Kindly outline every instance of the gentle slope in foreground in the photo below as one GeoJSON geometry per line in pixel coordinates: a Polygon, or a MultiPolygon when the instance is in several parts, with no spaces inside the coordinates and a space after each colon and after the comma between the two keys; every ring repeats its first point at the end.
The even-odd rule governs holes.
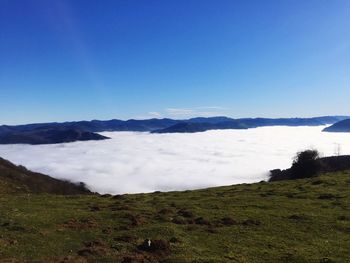
{"type": "Polygon", "coordinates": [[[0,222],[0,259],[12,259],[45,262],[208,262],[245,262],[249,263],[270,262],[350,262],[350,214],[350,171],[322,175],[314,178],[266,183],[246,184],[192,191],[113,196],[83,195],[67,196],[48,194],[12,193],[0,192],[0,222]],[[147,237],[151,239],[152,245],[150,249],[142,244],[147,237]]]}

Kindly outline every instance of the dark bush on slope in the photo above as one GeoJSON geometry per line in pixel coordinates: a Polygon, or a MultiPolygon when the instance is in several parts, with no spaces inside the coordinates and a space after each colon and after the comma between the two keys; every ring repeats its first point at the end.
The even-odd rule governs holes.
{"type": "Polygon", "coordinates": [[[302,152],[297,153],[292,164],[291,168],[284,170],[276,169],[270,171],[270,177],[269,181],[290,180],[295,179],[308,178],[316,176],[322,173],[335,172],[342,171],[350,169],[350,156],[348,155],[327,157],[320,158],[318,151],[314,150],[307,150],[302,152]]]}
{"type": "Polygon", "coordinates": [[[295,179],[303,178],[312,177],[316,175],[320,172],[321,172],[322,165],[320,159],[320,155],[318,151],[316,150],[304,150],[306,151],[298,152],[296,155],[293,162],[291,169],[292,174],[295,179]]]}

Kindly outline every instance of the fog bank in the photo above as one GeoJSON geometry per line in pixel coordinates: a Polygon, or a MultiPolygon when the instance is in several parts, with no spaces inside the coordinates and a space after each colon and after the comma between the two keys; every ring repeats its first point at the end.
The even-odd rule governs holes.
{"type": "Polygon", "coordinates": [[[100,134],[113,138],[109,140],[80,142],[50,145],[0,145],[0,156],[17,164],[21,164],[32,170],[44,173],[59,178],[85,182],[92,190],[102,193],[129,193],[176,190],[193,189],[214,186],[256,182],[266,179],[268,171],[275,168],[288,168],[291,164],[291,160],[297,151],[312,147],[317,149],[325,156],[333,155],[340,150],[341,154],[350,154],[350,133],[325,133],[320,131],[325,127],[267,127],[245,130],[219,130],[190,134],[156,134],[132,132],[105,132],[100,134]]]}

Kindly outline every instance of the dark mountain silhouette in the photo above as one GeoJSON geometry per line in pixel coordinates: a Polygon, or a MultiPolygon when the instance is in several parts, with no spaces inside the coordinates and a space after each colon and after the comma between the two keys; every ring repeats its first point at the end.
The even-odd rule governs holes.
{"type": "Polygon", "coordinates": [[[332,124],[348,117],[338,116],[324,116],[326,117],[302,118],[280,118],[276,119],[268,118],[251,118],[233,119],[224,117],[204,118],[199,118],[191,119],[184,123],[174,125],[166,128],[153,131],[153,133],[163,133],[196,132],[200,132],[208,130],[219,129],[244,129],[261,127],[268,126],[316,126],[321,125],[332,124]],[[203,121],[208,120],[205,122],[203,121]]]}
{"type": "Polygon", "coordinates": [[[100,120],[84,121],[67,122],[59,123],[55,122],[51,123],[42,123],[19,125],[14,126],[4,125],[0,126],[0,134],[7,132],[30,131],[36,129],[41,128],[50,129],[48,128],[58,129],[56,128],[75,129],[90,132],[117,131],[151,131],[157,129],[165,128],[175,124],[181,122],[180,120],[164,119],[157,119],[137,120],[131,119],[126,121],[114,119],[104,121],[100,120]]]}
{"type": "Polygon", "coordinates": [[[187,120],[177,120],[165,118],[164,119],[128,120],[125,121],[116,119],[104,121],[99,120],[67,122],[59,123],[55,122],[51,123],[41,123],[11,126],[7,125],[0,126],[0,144],[26,143],[29,144],[46,144],[68,142],[83,140],[101,140],[108,138],[95,133],[106,131],[132,131],[162,133],[170,133],[179,132],[184,133],[188,132],[190,133],[216,129],[244,129],[268,126],[313,126],[329,124],[333,124],[339,121],[350,118],[345,116],[329,116],[309,118],[280,118],[276,119],[270,118],[247,118],[235,119],[222,116],[205,118],[205,117],[192,118],[187,120]]]}
{"type": "Polygon", "coordinates": [[[222,122],[231,121],[235,120],[235,119],[223,116],[218,116],[216,117],[198,117],[189,119],[185,122],[198,123],[218,123],[222,122]]]}
{"type": "Polygon", "coordinates": [[[322,131],[331,132],[350,132],[350,119],[346,119],[341,121],[340,121],[334,124],[329,127],[326,128],[322,131]]]}
{"type": "Polygon", "coordinates": [[[100,140],[108,139],[109,138],[95,133],[75,129],[57,128],[44,128],[36,128],[33,130],[16,131],[12,132],[6,132],[0,135],[0,144],[49,144],[71,142],[77,141],[100,140]]]}
{"type": "Polygon", "coordinates": [[[232,121],[227,121],[215,123],[197,122],[182,122],[169,127],[168,128],[152,131],[152,133],[188,133],[201,132],[209,130],[220,129],[246,129],[247,127],[243,124],[236,120],[230,120],[232,121]]]}
{"type": "Polygon", "coordinates": [[[18,166],[4,159],[0,158],[0,193],[39,193],[62,194],[66,195],[79,194],[91,194],[91,192],[87,189],[83,183],[74,184],[74,183],[67,181],[59,180],[43,174],[33,172],[28,170],[22,166],[18,166]]]}
{"type": "Polygon", "coordinates": [[[239,119],[239,121],[249,128],[261,127],[266,126],[316,126],[320,125],[331,124],[343,119],[347,117],[337,116],[324,116],[324,117],[302,118],[278,118],[274,119],[270,118],[251,118],[239,119]]]}

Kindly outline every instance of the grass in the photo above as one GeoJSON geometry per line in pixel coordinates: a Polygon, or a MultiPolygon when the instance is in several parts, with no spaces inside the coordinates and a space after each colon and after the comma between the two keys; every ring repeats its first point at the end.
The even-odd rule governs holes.
{"type": "Polygon", "coordinates": [[[46,262],[201,262],[245,262],[249,263],[268,262],[350,262],[350,171],[326,174],[315,178],[267,183],[246,184],[192,191],[112,196],[85,195],[77,196],[64,196],[45,194],[18,194],[0,193],[0,262],[7,260],[46,262]],[[152,251],[144,251],[139,247],[146,238],[161,241],[163,245],[152,251]]]}

